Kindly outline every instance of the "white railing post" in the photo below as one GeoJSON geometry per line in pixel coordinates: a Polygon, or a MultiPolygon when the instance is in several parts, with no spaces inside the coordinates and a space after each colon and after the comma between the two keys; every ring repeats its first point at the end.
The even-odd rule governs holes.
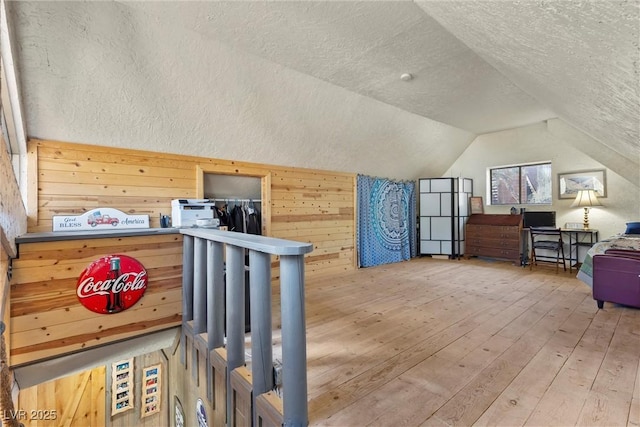
{"type": "Polygon", "coordinates": [[[261,394],[273,389],[272,325],[272,318],[271,301],[272,297],[271,286],[271,255],[251,250],[249,254],[250,276],[251,348],[251,358],[253,397],[252,395],[254,425],[257,426],[255,398],[261,394]]]}
{"type": "Polygon", "coordinates": [[[302,255],[297,256],[281,256],[280,261],[281,287],[282,350],[283,356],[282,365],[284,422],[284,426],[308,426],[306,352],[305,300],[304,295],[304,259],[302,255]]]}
{"type": "Polygon", "coordinates": [[[226,275],[226,301],[227,358],[227,420],[230,421],[232,412],[231,372],[236,368],[245,364],[244,351],[244,343],[245,326],[244,305],[245,272],[244,255],[244,248],[235,245],[227,244],[226,249],[226,258],[227,262],[226,275]]]}
{"type": "Polygon", "coordinates": [[[194,254],[193,273],[194,277],[193,294],[193,326],[195,335],[206,332],[207,306],[207,291],[206,284],[207,262],[207,257],[206,240],[202,238],[195,238],[194,247],[194,254]]]}
{"type": "Polygon", "coordinates": [[[186,235],[183,238],[183,259],[182,266],[183,264],[182,290],[183,294],[182,309],[182,321],[189,321],[193,319],[193,268],[188,267],[193,266],[194,252],[194,247],[193,245],[194,237],[186,235]]]}
{"type": "Polygon", "coordinates": [[[224,244],[213,241],[207,241],[207,324],[208,346],[209,351],[224,345],[224,338],[225,332],[224,328],[225,314],[225,291],[224,268],[224,244]]]}
{"type": "MultiPolygon", "coordinates": [[[[193,267],[193,260],[194,250],[193,245],[194,237],[185,235],[183,237],[183,259],[182,264],[183,268],[182,275],[182,323],[185,324],[193,319],[193,267]]],[[[180,352],[180,359],[182,364],[186,365],[186,338],[184,328],[180,336],[181,341],[180,352]]]]}

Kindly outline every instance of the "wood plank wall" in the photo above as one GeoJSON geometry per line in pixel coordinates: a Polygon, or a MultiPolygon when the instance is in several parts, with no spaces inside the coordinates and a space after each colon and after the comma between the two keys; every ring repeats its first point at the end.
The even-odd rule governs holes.
{"type": "MultiPolygon", "coordinates": [[[[203,174],[208,173],[258,177],[262,178],[262,194],[263,235],[314,243],[314,251],[305,258],[306,273],[310,276],[349,270],[356,268],[355,251],[355,175],[328,171],[304,169],[216,159],[40,140],[31,140],[29,148],[32,164],[37,165],[37,180],[32,180],[29,195],[29,232],[52,231],[52,216],[60,214],[79,214],[98,207],[113,207],[131,214],[149,214],[152,227],[159,227],[159,214],[171,214],[170,200],[178,198],[202,198],[204,194],[203,174]]],[[[279,274],[275,268],[274,277],[279,274]]]]}
{"type": "Polygon", "coordinates": [[[161,350],[134,357],[134,385],[132,391],[134,405],[133,409],[115,415],[111,415],[111,367],[102,365],[92,369],[50,381],[20,390],[17,411],[19,420],[27,426],[38,427],[58,426],[101,427],[107,425],[114,427],[121,427],[135,426],[139,427],[168,426],[174,424],[169,422],[170,411],[168,405],[174,403],[169,399],[168,386],[170,376],[166,357],[161,350]],[[161,396],[160,412],[146,417],[142,417],[143,368],[150,366],[161,363],[161,396]]]}
{"type": "Polygon", "coordinates": [[[16,256],[17,249],[15,243],[15,237],[24,234],[27,229],[27,217],[25,209],[13,168],[10,155],[6,148],[6,142],[0,132],[0,184],[0,222],[0,244],[11,257],[16,256]]]}
{"type": "Polygon", "coordinates": [[[10,288],[10,309],[11,315],[10,344],[11,348],[10,365],[15,366],[80,350],[175,326],[181,325],[182,255],[182,234],[162,234],[143,236],[46,242],[21,244],[19,248],[19,257],[13,261],[13,275],[10,288]],[[115,253],[128,255],[140,261],[147,271],[148,285],[145,294],[137,304],[123,312],[107,315],[94,313],[80,304],[76,295],[77,280],[84,269],[92,262],[100,258],[115,253]]]}
{"type": "MultiPolygon", "coordinates": [[[[0,313],[2,313],[0,320],[5,324],[5,329],[2,335],[5,340],[7,359],[10,359],[10,340],[9,338],[11,329],[10,314],[10,287],[8,275],[9,267],[9,258],[4,247],[0,244],[0,313]]],[[[3,360],[2,363],[7,362],[3,360]]]]}
{"type": "Polygon", "coordinates": [[[60,426],[72,426],[95,427],[104,426],[106,421],[105,406],[105,367],[103,366],[76,374],[20,390],[18,406],[18,420],[27,426],[49,427],[60,426]]]}

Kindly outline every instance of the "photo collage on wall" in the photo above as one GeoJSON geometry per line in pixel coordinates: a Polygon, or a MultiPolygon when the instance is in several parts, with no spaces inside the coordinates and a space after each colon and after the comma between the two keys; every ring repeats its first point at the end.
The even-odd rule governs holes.
{"type": "Polygon", "coordinates": [[[161,365],[157,364],[143,369],[142,388],[142,402],[141,417],[145,417],[159,412],[160,410],[161,371],[161,365]]]}
{"type": "Polygon", "coordinates": [[[112,406],[111,411],[112,415],[124,412],[134,407],[133,396],[134,373],[133,364],[133,358],[129,359],[121,360],[112,364],[112,406]]]}

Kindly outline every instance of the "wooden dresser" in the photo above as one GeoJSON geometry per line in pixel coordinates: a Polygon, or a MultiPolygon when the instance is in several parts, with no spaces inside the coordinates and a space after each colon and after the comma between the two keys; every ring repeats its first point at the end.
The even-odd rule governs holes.
{"type": "Polygon", "coordinates": [[[522,215],[486,214],[474,214],[469,217],[466,226],[466,238],[465,257],[477,256],[481,256],[509,260],[521,265],[522,244],[522,215]]]}

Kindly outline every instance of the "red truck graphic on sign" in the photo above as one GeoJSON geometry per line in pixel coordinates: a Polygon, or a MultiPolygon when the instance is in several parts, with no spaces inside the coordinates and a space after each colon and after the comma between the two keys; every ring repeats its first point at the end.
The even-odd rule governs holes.
{"type": "Polygon", "coordinates": [[[96,211],[93,215],[89,216],[87,221],[90,226],[94,227],[98,225],[102,225],[104,224],[108,225],[117,226],[119,222],[118,218],[111,217],[108,215],[101,215],[99,211],[96,211]]]}

